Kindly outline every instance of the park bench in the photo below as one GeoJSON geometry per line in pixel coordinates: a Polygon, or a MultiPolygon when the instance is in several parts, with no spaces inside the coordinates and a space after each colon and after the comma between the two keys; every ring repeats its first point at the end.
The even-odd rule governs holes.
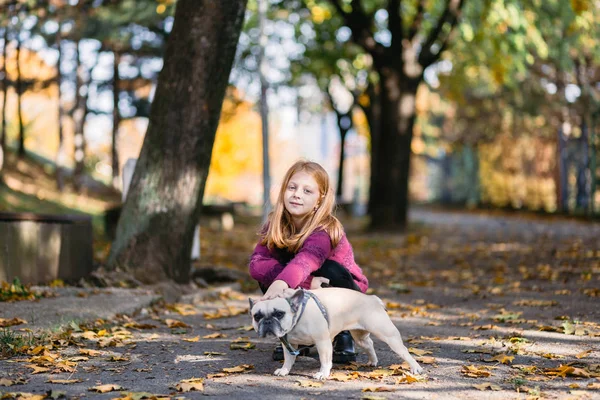
{"type": "Polygon", "coordinates": [[[92,225],[90,216],[82,215],[47,215],[31,213],[0,213],[0,281],[10,282],[17,277],[24,283],[38,284],[51,282],[56,279],[67,281],[74,281],[86,276],[92,271],[93,267],[92,225]]]}

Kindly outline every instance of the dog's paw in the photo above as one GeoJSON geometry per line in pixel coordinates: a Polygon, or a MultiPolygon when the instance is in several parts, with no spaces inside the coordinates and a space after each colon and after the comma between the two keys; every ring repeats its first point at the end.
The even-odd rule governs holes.
{"type": "Polygon", "coordinates": [[[329,373],[325,373],[321,371],[319,371],[313,375],[313,378],[317,380],[324,380],[328,378],[329,377],[329,373]]]}
{"type": "Polygon", "coordinates": [[[274,375],[279,376],[287,376],[289,374],[289,370],[285,368],[280,368],[274,371],[274,375]]]}
{"type": "Polygon", "coordinates": [[[423,372],[423,368],[420,365],[416,364],[418,365],[411,366],[411,373],[414,374],[420,374],[423,372]]]}

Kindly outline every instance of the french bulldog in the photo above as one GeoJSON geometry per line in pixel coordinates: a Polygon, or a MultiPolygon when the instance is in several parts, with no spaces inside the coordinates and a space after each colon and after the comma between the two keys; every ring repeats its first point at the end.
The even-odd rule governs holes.
{"type": "Polygon", "coordinates": [[[282,340],[284,352],[284,363],[282,367],[274,371],[274,375],[283,376],[288,375],[297,357],[291,353],[291,344],[316,345],[320,362],[320,369],[313,377],[320,380],[328,379],[332,365],[332,340],[340,331],[349,330],[356,344],[366,351],[369,365],[376,366],[378,361],[370,334],[385,342],[397,354],[409,364],[411,372],[417,374],[423,370],[404,345],[398,330],[390,319],[381,300],[375,296],[348,289],[331,287],[307,291],[300,289],[286,289],[284,296],[255,302],[250,298],[250,311],[253,327],[260,337],[274,336],[282,340]]]}

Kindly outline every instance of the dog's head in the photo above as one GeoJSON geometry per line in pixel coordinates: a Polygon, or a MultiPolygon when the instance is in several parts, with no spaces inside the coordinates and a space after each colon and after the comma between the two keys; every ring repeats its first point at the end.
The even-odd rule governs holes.
{"type": "Polygon", "coordinates": [[[298,312],[303,300],[304,294],[302,290],[297,290],[289,297],[278,297],[273,299],[258,301],[249,300],[253,327],[260,337],[264,337],[271,335],[279,338],[287,334],[293,327],[292,325],[295,319],[296,312],[298,312]]]}

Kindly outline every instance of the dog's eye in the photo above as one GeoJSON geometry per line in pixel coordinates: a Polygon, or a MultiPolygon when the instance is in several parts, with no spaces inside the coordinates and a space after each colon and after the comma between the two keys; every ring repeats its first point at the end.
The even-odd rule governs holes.
{"type": "Polygon", "coordinates": [[[281,311],[278,310],[273,313],[273,316],[278,319],[280,319],[284,317],[285,316],[285,312],[281,311]]]}
{"type": "Polygon", "coordinates": [[[257,323],[258,322],[263,318],[263,314],[259,312],[254,315],[254,319],[257,323]]]}

